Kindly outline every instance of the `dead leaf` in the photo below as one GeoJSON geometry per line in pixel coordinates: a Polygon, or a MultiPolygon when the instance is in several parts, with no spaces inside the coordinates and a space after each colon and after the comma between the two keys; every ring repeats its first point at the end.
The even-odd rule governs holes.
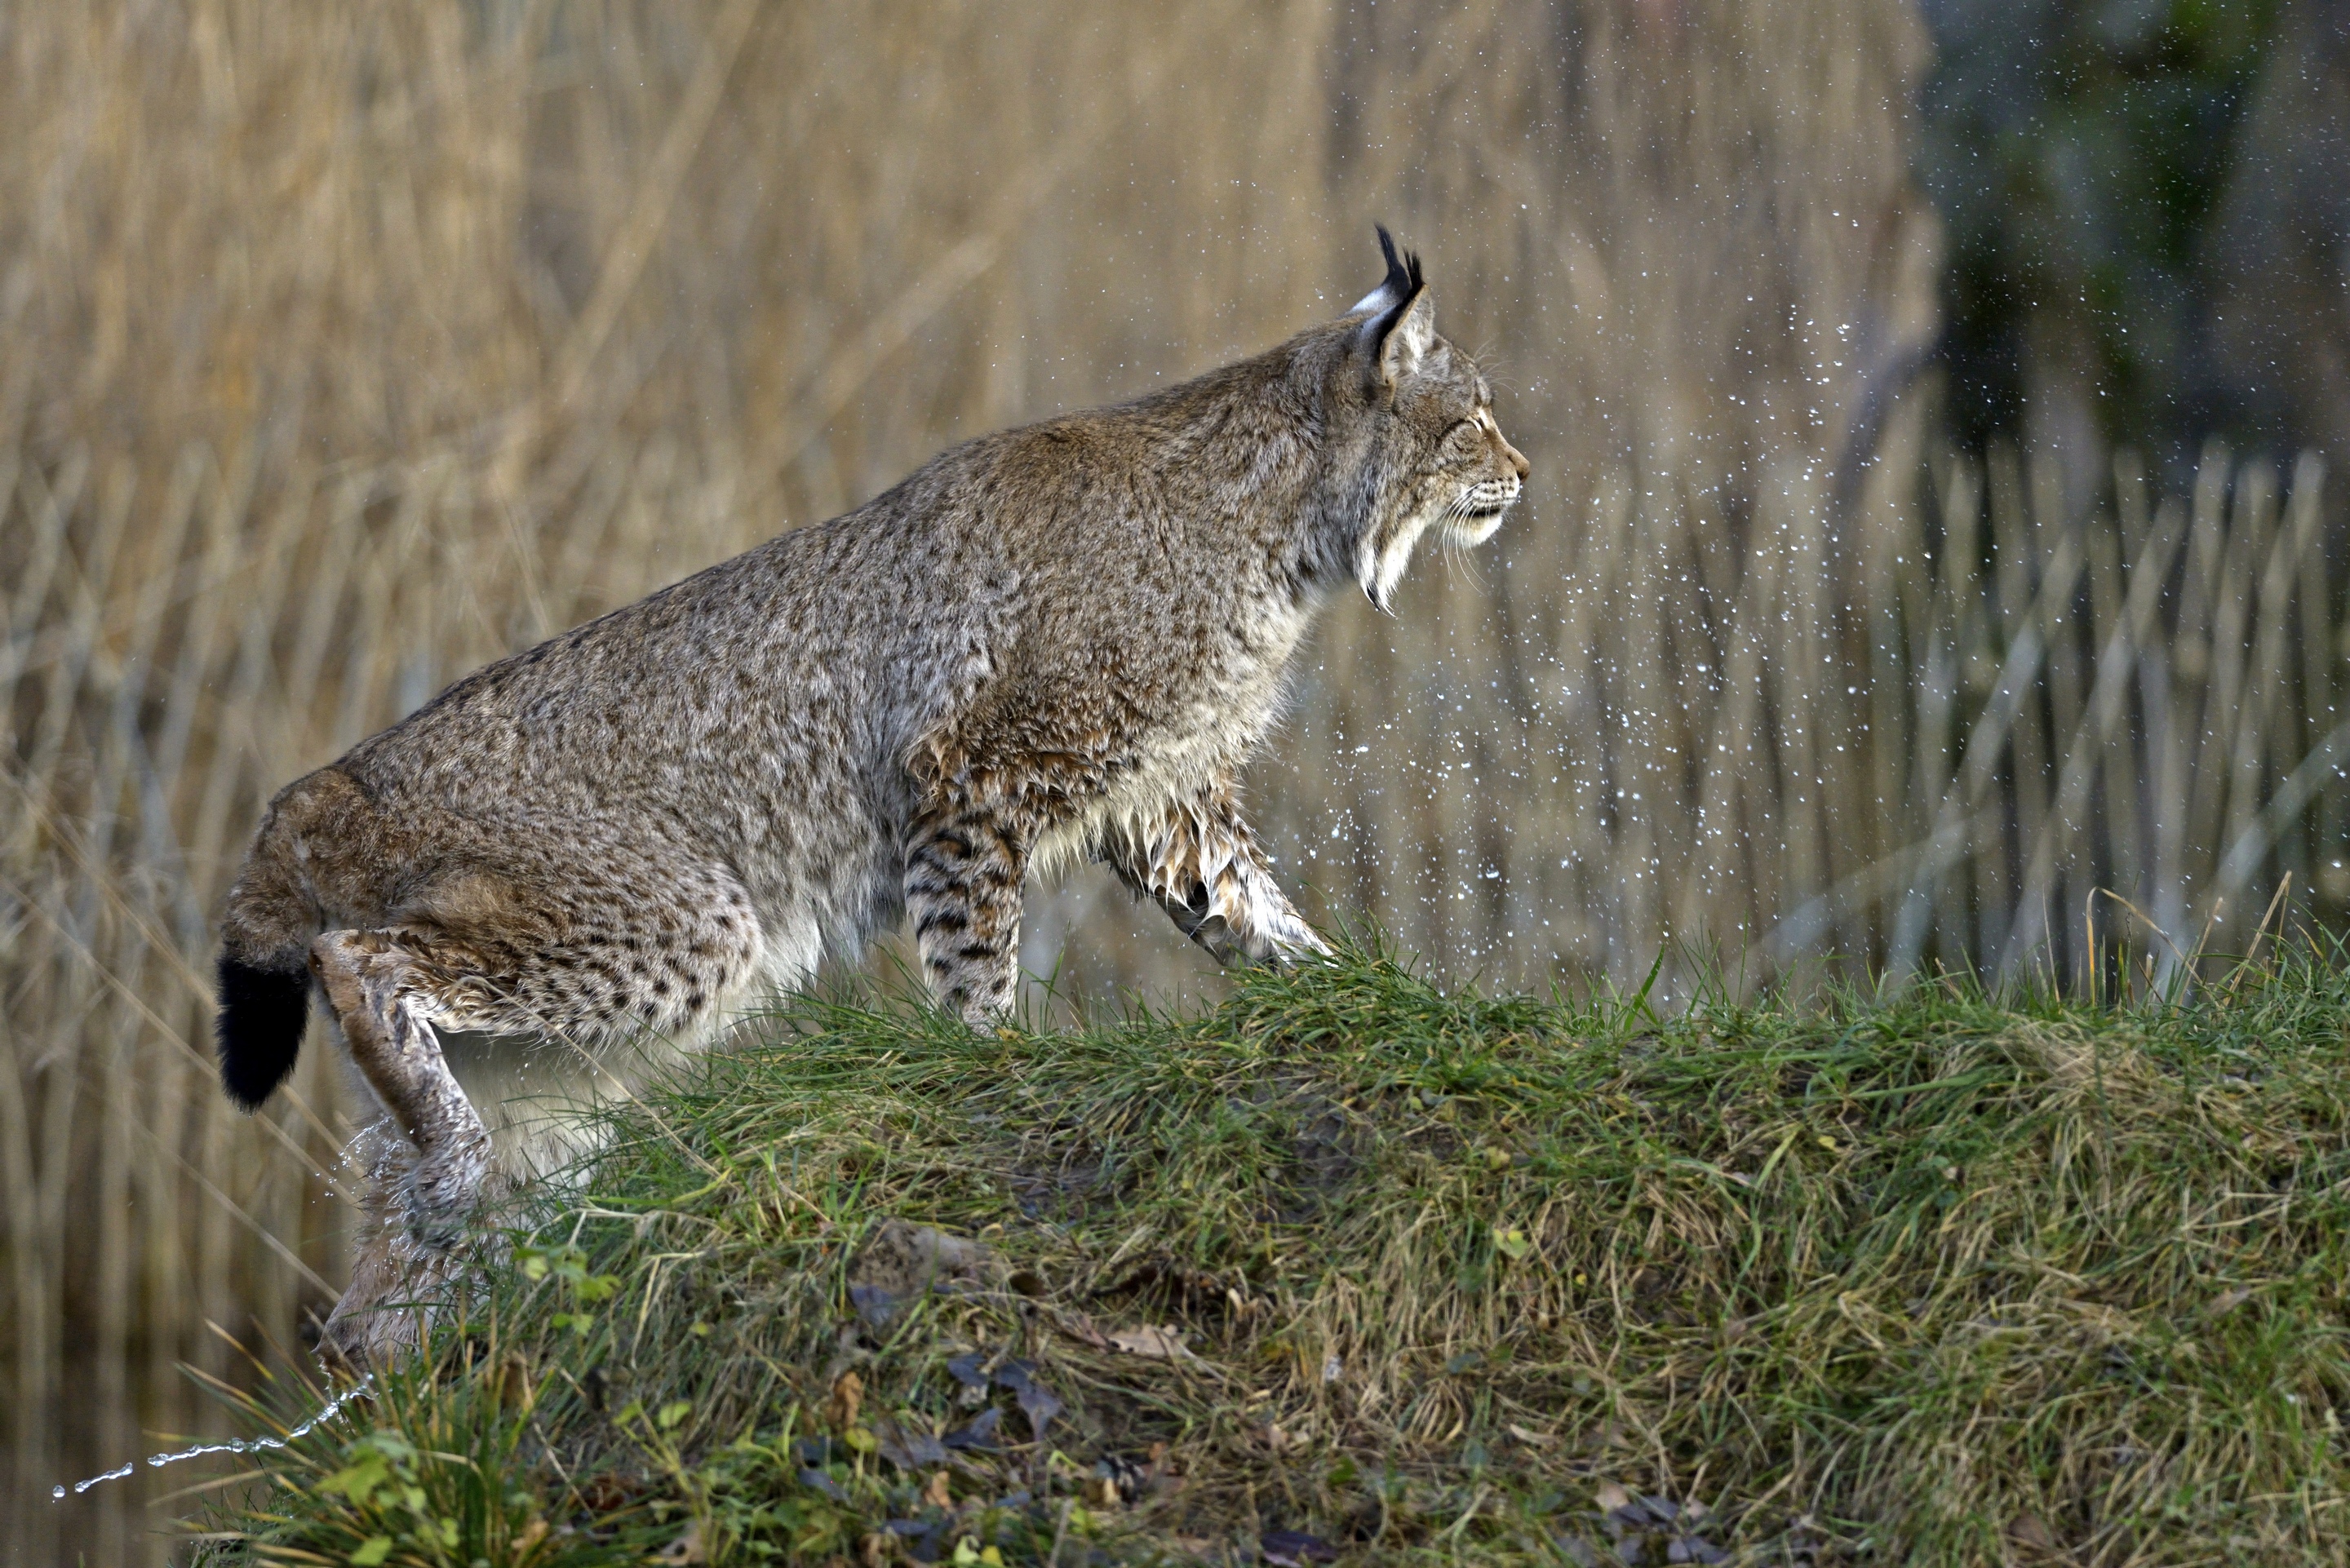
{"type": "Polygon", "coordinates": [[[1026,1362],[1014,1360],[1006,1362],[993,1372],[992,1378],[996,1386],[1010,1390],[1029,1423],[1032,1434],[1039,1442],[1043,1439],[1046,1425],[1062,1412],[1064,1406],[1053,1391],[1033,1376],[1034,1368],[1026,1362]]]}
{"type": "Polygon", "coordinates": [[[950,1487],[950,1473],[942,1469],[933,1474],[922,1494],[924,1505],[944,1511],[951,1511],[953,1505],[950,1487]]]}
{"type": "Polygon", "coordinates": [[[1508,1433],[1519,1442],[1536,1448],[1549,1448],[1558,1441],[1556,1435],[1536,1432],[1513,1423],[1507,1427],[1508,1433]]]}
{"type": "Polygon", "coordinates": [[[1001,1420],[1002,1411],[991,1406],[964,1427],[945,1435],[941,1441],[948,1449],[960,1452],[993,1450],[996,1446],[996,1432],[1001,1420]]]}
{"type": "Polygon", "coordinates": [[[864,1388],[862,1378],[854,1370],[843,1372],[834,1383],[826,1413],[828,1422],[835,1428],[843,1429],[855,1426],[860,1412],[864,1388]]]}
{"type": "Polygon", "coordinates": [[[1576,1439],[1576,1445],[1583,1451],[1593,1454],[1599,1454],[1627,1446],[1628,1437],[1621,1424],[1611,1419],[1584,1428],[1576,1439]]]}
{"type": "Polygon", "coordinates": [[[1261,1536],[1260,1547],[1264,1562],[1277,1568],[1305,1568],[1305,1564],[1335,1562],[1340,1554],[1337,1549],[1325,1541],[1302,1532],[1274,1531],[1261,1536]]]}
{"type": "Polygon", "coordinates": [[[703,1564],[708,1561],[702,1543],[699,1523],[693,1523],[675,1541],[653,1555],[651,1561],[665,1565],[703,1564]]]}
{"type": "Polygon", "coordinates": [[[2017,1515],[2010,1523],[2009,1533],[2018,1544],[2043,1551],[2054,1551],[2055,1543],[2047,1526],[2033,1514],[2027,1512],[2017,1515]]]}
{"type": "Polygon", "coordinates": [[[1064,1334],[1094,1349],[1106,1350],[1113,1348],[1110,1341],[1087,1314],[1080,1312],[1064,1311],[1052,1314],[1055,1325],[1064,1334]]]}
{"type": "Polygon", "coordinates": [[[896,1294],[880,1287],[863,1283],[854,1283],[847,1288],[851,1305],[861,1321],[877,1331],[886,1331],[895,1320],[902,1300],[896,1294]]]}
{"type": "Polygon", "coordinates": [[[550,1533],[549,1522],[543,1517],[533,1518],[515,1537],[509,1545],[517,1562],[525,1555],[550,1533]]]}
{"type": "Polygon", "coordinates": [[[2226,1291],[2213,1300],[2207,1311],[2207,1316],[2215,1319],[2233,1311],[2254,1294],[2251,1288],[2239,1287],[2226,1291]]]}
{"type": "Polygon", "coordinates": [[[932,1469],[946,1461],[948,1449],[941,1439],[920,1429],[884,1417],[875,1422],[873,1429],[882,1457],[902,1470],[916,1471],[932,1469]]]}
{"type": "Polygon", "coordinates": [[[1610,1511],[1628,1506],[1632,1497],[1623,1487],[1612,1481],[1602,1481],[1596,1490],[1595,1500],[1601,1511],[1610,1511]]]}
{"type": "Polygon", "coordinates": [[[1201,1359],[1183,1345],[1181,1332],[1173,1326],[1149,1325],[1137,1329],[1114,1331],[1107,1336],[1111,1347],[1124,1353],[1147,1358],[1182,1362],[1196,1362],[1201,1359]]]}
{"type": "Polygon", "coordinates": [[[984,1288],[993,1284],[1002,1269],[993,1251],[979,1242],[893,1218],[880,1223],[851,1259],[847,1272],[851,1303],[864,1321],[877,1329],[889,1327],[903,1303],[934,1290],[944,1292],[984,1288]]]}

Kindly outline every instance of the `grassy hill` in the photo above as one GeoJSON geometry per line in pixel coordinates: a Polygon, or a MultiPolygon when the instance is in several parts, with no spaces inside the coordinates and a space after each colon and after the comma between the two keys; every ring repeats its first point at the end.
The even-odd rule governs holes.
{"type": "Polygon", "coordinates": [[[344,1420],[265,1458],[241,1506],[220,1504],[205,1551],[235,1561],[425,1563],[1315,1561],[2226,1563],[2350,1562],[2345,1271],[2350,1231],[2350,982],[2338,954],[2299,954],[2176,999],[2101,1010],[1923,984],[1893,1002],[1706,1002],[1663,1020],[1635,998],[1553,1002],[1444,992],[1374,956],[1251,981],[1212,1012],[979,1036],[873,999],[805,1004],[773,1020],[771,1047],[711,1061],[692,1081],[625,1115],[578,1192],[537,1199],[463,1315],[344,1420]]]}

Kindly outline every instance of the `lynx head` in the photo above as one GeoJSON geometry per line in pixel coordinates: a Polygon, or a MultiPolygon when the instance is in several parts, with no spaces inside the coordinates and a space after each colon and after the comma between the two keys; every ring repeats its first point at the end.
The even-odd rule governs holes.
{"type": "Polygon", "coordinates": [[[1467,354],[1436,334],[1432,299],[1416,255],[1400,254],[1384,226],[1378,231],[1388,270],[1385,279],[1333,327],[1342,350],[1326,362],[1336,384],[1326,388],[1339,480],[1352,535],[1349,565],[1369,599],[1384,610],[1418,541],[1430,527],[1440,527],[1452,541],[1474,546],[1491,537],[1520,494],[1530,466],[1498,430],[1489,385],[1467,354]]]}

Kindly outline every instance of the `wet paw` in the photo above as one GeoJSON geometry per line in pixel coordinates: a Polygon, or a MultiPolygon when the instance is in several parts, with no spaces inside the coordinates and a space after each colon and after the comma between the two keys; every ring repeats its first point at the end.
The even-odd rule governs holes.
{"type": "Polygon", "coordinates": [[[1327,956],[1333,950],[1327,941],[1314,929],[1300,922],[1292,922],[1287,928],[1277,932],[1273,939],[1272,962],[1286,968],[1306,959],[1327,956]]]}
{"type": "Polygon", "coordinates": [[[967,1027],[983,1035],[993,1035],[1006,1022],[1011,1011],[1011,999],[1007,992],[992,992],[987,995],[977,997],[964,995],[949,998],[946,1006],[959,1016],[967,1027]]]}
{"type": "Polygon", "coordinates": [[[354,1379],[412,1346],[415,1333],[407,1314],[378,1309],[364,1309],[348,1314],[339,1313],[321,1329],[316,1353],[322,1368],[338,1379],[354,1379]]]}
{"type": "Polygon", "coordinates": [[[408,1231],[419,1245],[443,1251],[454,1246],[463,1237],[479,1202],[490,1163],[487,1139],[453,1146],[420,1158],[408,1175],[403,1196],[408,1231]]]}

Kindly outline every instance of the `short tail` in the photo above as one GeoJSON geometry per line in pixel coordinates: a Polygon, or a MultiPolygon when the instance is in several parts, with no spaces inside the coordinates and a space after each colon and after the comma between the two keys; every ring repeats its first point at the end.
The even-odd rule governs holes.
{"type": "Polygon", "coordinates": [[[231,1099],[246,1110],[257,1109],[294,1069],[307,1022],[310,977],[306,967],[288,971],[257,968],[224,952],[219,962],[219,1010],[216,1027],[223,1085],[231,1099]]]}
{"type": "Polygon", "coordinates": [[[320,916],[306,868],[305,840],[322,834],[331,838],[351,836],[347,816],[364,803],[347,775],[329,767],[291,784],[271,802],[223,911],[224,950],[218,967],[220,1008],[216,1027],[223,1085],[230,1098],[247,1110],[257,1108],[294,1070],[309,1013],[308,948],[320,928],[320,916]]]}

